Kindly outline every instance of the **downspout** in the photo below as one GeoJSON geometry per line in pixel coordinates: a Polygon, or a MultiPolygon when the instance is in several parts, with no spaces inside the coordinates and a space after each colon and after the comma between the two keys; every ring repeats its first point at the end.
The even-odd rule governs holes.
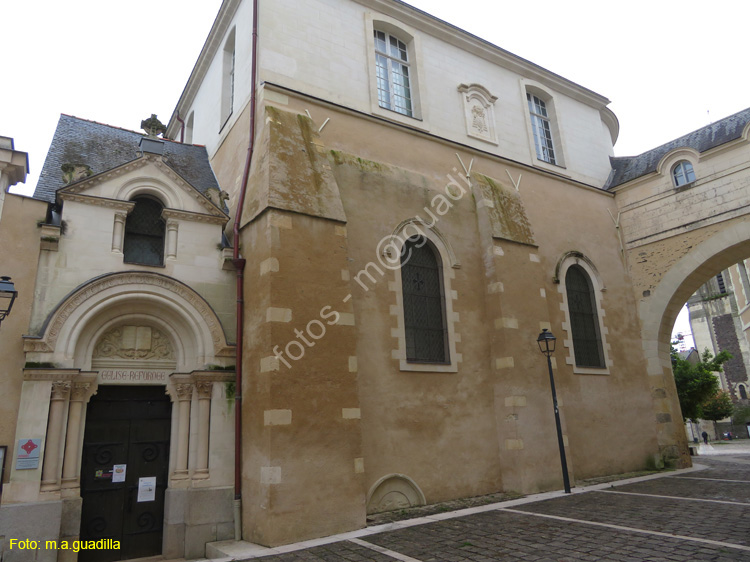
{"type": "Polygon", "coordinates": [[[239,253],[240,231],[240,225],[254,148],[256,109],[257,55],[258,33],[258,8],[259,0],[253,0],[253,9],[250,112],[249,143],[240,191],[237,203],[233,228],[233,262],[236,272],[236,293],[237,297],[236,312],[236,359],[235,370],[236,374],[235,383],[235,459],[234,508],[235,540],[242,540],[242,524],[241,520],[242,506],[241,484],[242,452],[242,377],[244,330],[244,269],[247,261],[241,258],[239,253]]]}
{"type": "Polygon", "coordinates": [[[180,143],[184,143],[184,139],[185,121],[180,118],[179,111],[175,110],[175,119],[181,123],[180,134],[180,143]]]}

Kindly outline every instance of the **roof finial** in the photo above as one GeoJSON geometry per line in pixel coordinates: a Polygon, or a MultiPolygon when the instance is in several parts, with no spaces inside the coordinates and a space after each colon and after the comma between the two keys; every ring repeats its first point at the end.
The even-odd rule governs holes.
{"type": "Polygon", "coordinates": [[[166,133],[166,126],[159,121],[156,114],[151,114],[151,118],[141,121],[141,128],[146,132],[149,137],[153,137],[155,138],[166,133]]]}

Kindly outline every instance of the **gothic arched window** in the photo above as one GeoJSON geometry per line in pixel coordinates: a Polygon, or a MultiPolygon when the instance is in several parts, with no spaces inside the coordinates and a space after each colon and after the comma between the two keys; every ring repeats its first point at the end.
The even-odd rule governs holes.
{"type": "Polygon", "coordinates": [[[747,400],[748,398],[747,392],[744,385],[740,385],[739,388],[740,398],[744,400],[747,400]]]}
{"type": "Polygon", "coordinates": [[[401,270],[407,362],[450,363],[448,351],[444,296],[444,287],[442,275],[442,265],[438,252],[431,243],[423,237],[413,237],[405,242],[401,257],[401,270]]]}
{"type": "Polygon", "coordinates": [[[599,322],[595,296],[590,278],[583,268],[577,265],[573,265],[566,271],[565,282],[570,320],[570,330],[572,334],[575,362],[576,366],[584,367],[605,368],[604,356],[599,326],[599,322]]]}
{"type": "Polygon", "coordinates": [[[140,196],[133,199],[135,206],[126,219],[123,251],[124,255],[124,262],[145,265],[162,266],[163,262],[165,239],[165,223],[161,216],[163,205],[156,199],[146,196],[140,196]]]}

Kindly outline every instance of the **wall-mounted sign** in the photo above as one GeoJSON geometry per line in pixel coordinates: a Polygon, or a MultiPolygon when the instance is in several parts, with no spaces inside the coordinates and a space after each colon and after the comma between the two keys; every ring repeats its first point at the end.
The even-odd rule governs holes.
{"type": "Polygon", "coordinates": [[[101,369],[99,372],[99,382],[105,384],[133,384],[146,385],[150,384],[159,385],[167,385],[169,374],[173,371],[164,370],[142,369],[101,369]]]}
{"type": "Polygon", "coordinates": [[[20,470],[35,469],[39,468],[40,451],[42,440],[40,439],[20,439],[18,443],[16,462],[16,470],[20,470]]]}
{"type": "Polygon", "coordinates": [[[156,487],[156,476],[152,477],[143,477],[139,478],[137,502],[146,502],[155,501],[156,487]]]}

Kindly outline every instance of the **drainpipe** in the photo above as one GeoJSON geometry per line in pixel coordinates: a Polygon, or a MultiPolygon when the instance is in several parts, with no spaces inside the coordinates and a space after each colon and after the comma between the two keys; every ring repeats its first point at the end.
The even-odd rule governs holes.
{"type": "Polygon", "coordinates": [[[175,110],[175,118],[181,123],[180,136],[180,143],[184,143],[184,139],[185,121],[180,118],[179,111],[175,110]]]}
{"type": "Polygon", "coordinates": [[[242,540],[241,508],[242,504],[241,490],[242,446],[242,378],[244,331],[244,269],[247,261],[241,258],[239,253],[240,231],[240,225],[254,148],[256,108],[257,55],[258,33],[258,8],[259,0],[253,0],[252,54],[251,69],[251,85],[249,143],[240,191],[237,203],[233,228],[233,264],[235,268],[237,277],[236,290],[237,299],[236,310],[236,369],[235,390],[235,461],[234,506],[235,540],[242,540]]]}

